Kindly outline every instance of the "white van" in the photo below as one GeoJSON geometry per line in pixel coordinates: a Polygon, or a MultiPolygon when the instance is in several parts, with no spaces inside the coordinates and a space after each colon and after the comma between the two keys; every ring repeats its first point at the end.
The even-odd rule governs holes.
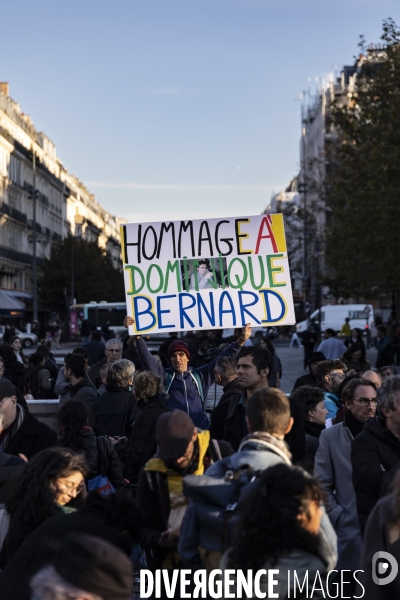
{"type": "MultiPolygon", "coordinates": [[[[320,326],[322,332],[329,328],[333,329],[339,333],[345,321],[346,317],[350,319],[350,327],[364,330],[366,326],[370,327],[372,322],[374,321],[372,305],[358,304],[350,304],[346,305],[329,305],[321,307],[321,322],[320,326]]],[[[296,329],[299,336],[307,330],[308,319],[297,324],[296,329]]],[[[310,318],[314,318],[316,323],[319,323],[319,309],[310,314],[310,318]]]]}

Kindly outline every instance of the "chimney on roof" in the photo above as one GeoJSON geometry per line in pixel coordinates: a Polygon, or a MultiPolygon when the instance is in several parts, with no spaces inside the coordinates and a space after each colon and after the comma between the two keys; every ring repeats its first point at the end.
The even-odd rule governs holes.
{"type": "Polygon", "coordinates": [[[0,92],[2,92],[7,98],[9,95],[9,83],[7,82],[0,82],[0,92]]]}

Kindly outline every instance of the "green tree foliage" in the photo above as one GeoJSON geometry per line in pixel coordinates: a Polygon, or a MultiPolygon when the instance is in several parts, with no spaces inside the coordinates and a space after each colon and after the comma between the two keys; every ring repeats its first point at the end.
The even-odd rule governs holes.
{"type": "Polygon", "coordinates": [[[328,166],[326,180],[326,205],[332,210],[328,225],[326,247],[326,259],[331,275],[328,282],[334,293],[348,297],[360,296],[369,297],[398,288],[400,281],[400,236],[397,230],[400,219],[400,30],[392,19],[384,21],[382,38],[385,50],[368,52],[358,74],[356,90],[344,107],[332,107],[333,121],[337,135],[328,151],[328,166]]]}
{"type": "Polygon", "coordinates": [[[120,270],[113,267],[112,261],[108,254],[98,247],[97,242],[89,242],[69,236],[59,243],[52,246],[50,259],[46,260],[42,268],[39,283],[39,295],[41,306],[65,314],[67,306],[66,295],[71,297],[72,242],[74,245],[74,296],[80,304],[92,301],[124,301],[124,286],[123,275],[120,270]]]}

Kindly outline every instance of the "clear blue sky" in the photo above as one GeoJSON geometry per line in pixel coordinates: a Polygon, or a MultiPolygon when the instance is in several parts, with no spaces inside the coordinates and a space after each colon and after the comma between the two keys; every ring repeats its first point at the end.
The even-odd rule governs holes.
{"type": "Polygon", "coordinates": [[[272,190],[278,191],[297,173],[299,157],[300,111],[299,93],[308,87],[308,78],[325,77],[337,67],[352,63],[360,34],[365,34],[367,42],[378,43],[383,19],[390,16],[399,21],[399,0],[179,0],[69,0],[65,2],[50,0],[13,0],[1,6],[0,80],[10,81],[10,94],[33,119],[35,126],[51,137],[65,166],[85,183],[107,210],[132,221],[256,214],[267,206],[272,190]]]}

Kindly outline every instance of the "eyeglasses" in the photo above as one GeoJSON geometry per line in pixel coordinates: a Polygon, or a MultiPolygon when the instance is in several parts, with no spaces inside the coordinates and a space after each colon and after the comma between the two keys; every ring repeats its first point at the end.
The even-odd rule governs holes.
{"type": "Polygon", "coordinates": [[[371,404],[372,405],[377,405],[377,398],[375,398],[371,399],[362,397],[363,398],[354,398],[354,400],[358,401],[363,407],[367,407],[371,404]]]}
{"type": "Polygon", "coordinates": [[[72,486],[68,486],[64,484],[60,483],[57,483],[58,491],[70,495],[78,495],[84,488],[84,481],[83,481],[76,487],[72,486]]]}

